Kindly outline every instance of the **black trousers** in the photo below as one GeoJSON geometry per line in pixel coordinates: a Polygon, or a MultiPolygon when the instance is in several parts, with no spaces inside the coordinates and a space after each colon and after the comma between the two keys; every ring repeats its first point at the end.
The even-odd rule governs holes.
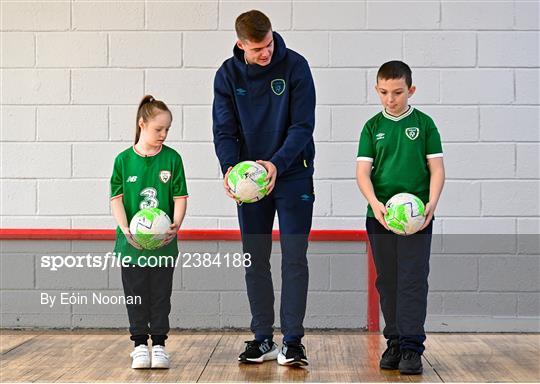
{"type": "Polygon", "coordinates": [[[243,244],[243,250],[251,255],[251,266],[247,267],[245,277],[252,318],[251,329],[256,339],[260,340],[273,335],[274,313],[274,290],[270,265],[272,242],[272,231],[275,214],[278,214],[282,255],[281,275],[282,279],[280,316],[281,328],[285,342],[300,342],[304,334],[303,322],[305,315],[308,289],[309,273],[307,256],[308,238],[311,229],[314,201],[313,182],[312,178],[278,180],[271,194],[258,202],[250,204],[243,204],[238,207],[238,214],[243,244]]]}
{"type": "Polygon", "coordinates": [[[165,340],[170,329],[169,322],[169,315],[171,308],[171,300],[174,266],[162,267],[142,267],[134,265],[122,268],[122,280],[126,299],[130,296],[140,296],[140,303],[126,304],[130,325],[131,340],[135,341],[135,346],[142,344],[146,344],[150,334],[154,345],[165,345],[165,340]]]}
{"type": "Polygon", "coordinates": [[[367,217],[366,222],[366,227],[373,255],[377,273],[376,286],[380,296],[381,309],[385,321],[384,336],[388,341],[389,346],[398,340],[401,350],[414,350],[421,354],[424,350],[424,342],[426,338],[424,328],[427,304],[429,264],[432,229],[432,222],[423,230],[409,236],[401,236],[386,230],[375,218],[367,217]]]}

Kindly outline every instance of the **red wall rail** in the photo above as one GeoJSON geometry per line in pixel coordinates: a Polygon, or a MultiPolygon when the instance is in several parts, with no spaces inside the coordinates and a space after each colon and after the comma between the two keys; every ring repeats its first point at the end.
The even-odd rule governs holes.
{"type": "MultiPolygon", "coordinates": [[[[309,241],[355,242],[366,242],[368,253],[368,285],[367,289],[368,299],[367,318],[369,331],[379,331],[379,321],[378,294],[375,288],[376,273],[368,240],[366,231],[362,230],[311,230],[309,241]]],[[[114,240],[115,236],[115,230],[108,229],[15,229],[0,228],[0,240],[114,240]]],[[[189,241],[238,241],[241,239],[239,230],[229,229],[184,229],[179,231],[178,236],[180,240],[189,241]]],[[[274,230],[272,236],[274,240],[279,240],[279,231],[274,230]]]]}
{"type": "MultiPolygon", "coordinates": [[[[26,240],[114,240],[115,236],[115,230],[111,229],[20,229],[0,229],[0,240],[15,240],[19,239],[26,240]]],[[[179,239],[188,241],[203,240],[239,241],[241,239],[239,230],[231,229],[183,229],[179,231],[179,239]]],[[[310,241],[350,241],[363,242],[367,241],[367,236],[365,231],[357,230],[312,230],[310,234],[310,241]]],[[[273,234],[273,240],[279,240],[279,231],[274,229],[273,234]]]]}

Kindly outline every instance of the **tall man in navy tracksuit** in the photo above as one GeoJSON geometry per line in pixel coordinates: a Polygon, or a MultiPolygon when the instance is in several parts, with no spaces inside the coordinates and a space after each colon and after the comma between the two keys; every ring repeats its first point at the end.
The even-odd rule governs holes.
{"type": "Polygon", "coordinates": [[[263,13],[254,10],[239,15],[235,24],[238,40],[233,50],[234,55],[225,61],[216,73],[214,84],[213,127],[215,149],[223,172],[226,193],[232,197],[226,182],[231,167],[243,160],[256,160],[268,170],[270,194],[259,202],[239,205],[238,214],[244,250],[251,254],[252,265],[246,269],[246,283],[252,317],[251,329],[255,336],[254,340],[248,342],[244,352],[240,354],[239,361],[245,363],[261,363],[266,360],[276,360],[283,365],[308,365],[306,353],[301,341],[304,335],[303,320],[305,315],[308,286],[308,265],[306,256],[314,202],[313,184],[315,89],[308,63],[301,55],[287,48],[281,36],[272,30],[270,21],[263,13]],[[283,346],[279,349],[273,341],[274,309],[274,291],[270,269],[271,236],[276,210],[278,214],[282,255],[281,329],[284,336],[283,346]]]}

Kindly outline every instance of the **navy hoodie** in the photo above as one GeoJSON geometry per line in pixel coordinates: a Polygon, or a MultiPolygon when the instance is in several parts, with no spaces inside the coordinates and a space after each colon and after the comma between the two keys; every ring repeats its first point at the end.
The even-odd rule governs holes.
{"type": "Polygon", "coordinates": [[[312,176],[315,151],[313,137],[315,118],[315,89],[308,63],[301,55],[287,48],[279,33],[273,32],[274,50],[270,64],[263,66],[247,64],[244,59],[244,51],[235,46],[233,50],[234,55],[223,63],[217,72],[214,81],[213,124],[214,144],[223,174],[231,166],[245,160],[263,160],[270,161],[276,166],[279,179],[293,176],[299,178],[312,176]]]}

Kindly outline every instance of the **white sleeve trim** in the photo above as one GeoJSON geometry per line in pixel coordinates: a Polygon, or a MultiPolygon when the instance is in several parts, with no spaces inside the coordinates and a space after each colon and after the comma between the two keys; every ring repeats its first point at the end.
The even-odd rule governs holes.
{"type": "Polygon", "coordinates": [[[369,157],[357,157],[357,161],[366,161],[372,163],[373,163],[374,159],[369,157]]]}
{"type": "Polygon", "coordinates": [[[430,154],[425,157],[428,159],[442,157],[443,157],[443,153],[436,153],[434,154],[430,154]]]}

